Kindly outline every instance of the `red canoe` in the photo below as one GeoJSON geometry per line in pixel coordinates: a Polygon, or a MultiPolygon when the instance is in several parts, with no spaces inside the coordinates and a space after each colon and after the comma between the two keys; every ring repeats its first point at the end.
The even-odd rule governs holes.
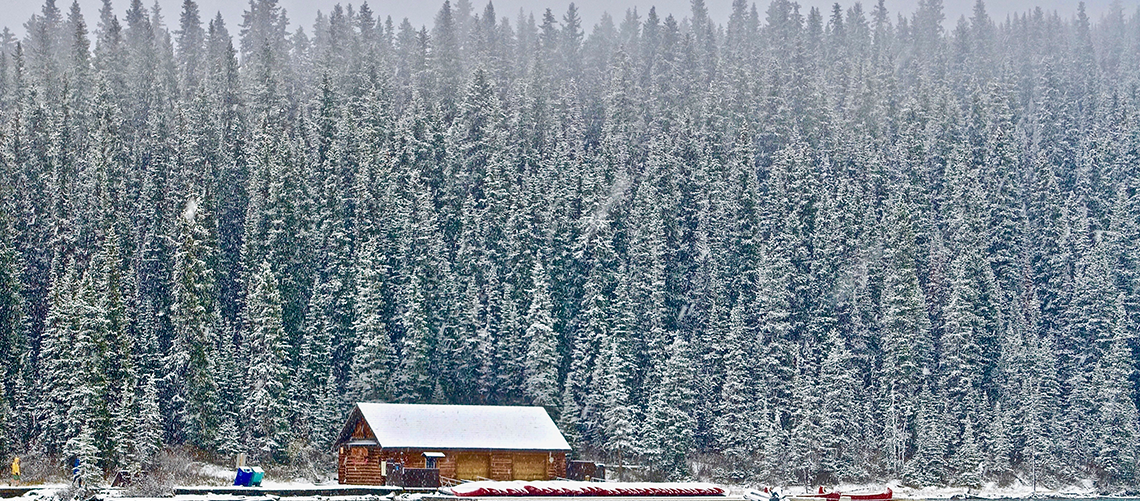
{"type": "Polygon", "coordinates": [[[893,492],[889,487],[885,492],[871,493],[851,493],[842,495],[843,498],[848,498],[852,501],[890,501],[893,497],[893,492]]]}
{"type": "Polygon", "coordinates": [[[870,492],[872,493],[856,492],[852,493],[835,491],[826,493],[822,492],[797,496],[797,498],[808,498],[817,500],[838,501],[890,501],[893,497],[893,491],[889,488],[884,492],[870,492]]]}

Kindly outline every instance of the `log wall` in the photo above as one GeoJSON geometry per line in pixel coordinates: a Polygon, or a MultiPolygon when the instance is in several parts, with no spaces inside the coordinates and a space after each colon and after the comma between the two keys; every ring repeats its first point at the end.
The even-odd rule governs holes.
{"type": "Polygon", "coordinates": [[[383,449],[373,446],[342,446],[339,451],[338,478],[339,483],[353,485],[386,485],[386,479],[381,473],[381,463],[389,460],[402,464],[406,468],[424,468],[426,464],[423,452],[442,452],[445,457],[436,459],[436,465],[442,478],[457,479],[457,459],[460,454],[490,457],[490,480],[515,480],[514,461],[516,456],[531,456],[545,453],[548,457],[546,469],[546,479],[565,478],[567,463],[566,452],[515,451],[412,449],[383,449]]]}
{"type": "Polygon", "coordinates": [[[378,447],[358,446],[343,446],[339,449],[338,460],[338,480],[339,484],[356,485],[384,485],[384,479],[381,473],[380,460],[383,451],[378,447]]]}

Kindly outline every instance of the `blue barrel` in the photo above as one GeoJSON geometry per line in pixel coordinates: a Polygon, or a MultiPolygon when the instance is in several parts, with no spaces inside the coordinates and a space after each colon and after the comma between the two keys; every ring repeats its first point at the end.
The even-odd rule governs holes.
{"type": "Polygon", "coordinates": [[[236,477],[234,482],[234,486],[250,486],[253,475],[253,469],[248,467],[242,467],[237,469],[236,477]]]}
{"type": "Polygon", "coordinates": [[[260,487],[264,476],[264,470],[259,467],[252,467],[252,476],[249,485],[254,486],[260,487]]]}

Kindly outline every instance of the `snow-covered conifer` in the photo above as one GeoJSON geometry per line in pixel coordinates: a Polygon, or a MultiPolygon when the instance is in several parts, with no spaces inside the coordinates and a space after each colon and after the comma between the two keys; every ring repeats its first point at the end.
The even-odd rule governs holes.
{"type": "Polygon", "coordinates": [[[729,327],[726,340],[727,352],[725,359],[725,381],[721,389],[721,410],[714,428],[718,443],[725,455],[728,465],[725,475],[734,480],[744,480],[751,469],[751,463],[756,445],[754,441],[762,418],[756,415],[759,410],[758,399],[753,365],[756,348],[744,321],[744,306],[738,303],[730,312],[729,327]]]}
{"type": "Polygon", "coordinates": [[[167,362],[168,374],[181,405],[179,423],[185,430],[189,441],[201,447],[212,447],[217,434],[218,400],[218,383],[216,379],[216,351],[220,324],[216,304],[214,275],[208,264],[214,258],[208,234],[206,209],[197,197],[187,199],[179,224],[179,239],[174,268],[175,275],[173,317],[175,335],[167,362]]]}
{"type": "Polygon", "coordinates": [[[248,305],[247,322],[247,346],[248,368],[246,379],[249,390],[243,410],[248,420],[244,435],[253,455],[263,460],[280,459],[288,443],[289,435],[288,425],[289,407],[287,402],[289,377],[288,366],[288,356],[289,346],[282,322],[282,303],[275,276],[268,262],[263,261],[253,277],[247,296],[248,305]]]}
{"type": "Polygon", "coordinates": [[[642,433],[645,442],[644,453],[651,461],[654,467],[664,472],[671,479],[687,479],[691,474],[686,458],[693,447],[693,430],[696,425],[690,410],[696,402],[693,386],[693,362],[689,344],[684,338],[678,335],[666,350],[667,359],[662,361],[661,378],[658,385],[654,388],[647,407],[642,433]]]}
{"type": "Polygon", "coordinates": [[[358,269],[355,275],[357,281],[355,306],[356,310],[354,326],[359,342],[353,355],[348,385],[349,394],[347,401],[386,401],[394,395],[390,379],[396,358],[387,324],[383,314],[386,308],[384,300],[384,276],[386,271],[376,238],[372,238],[364,243],[358,256],[358,269]]]}
{"type": "Polygon", "coordinates": [[[562,360],[558,350],[558,338],[553,328],[552,306],[549,289],[547,273],[540,260],[536,259],[531,274],[533,284],[529,294],[531,299],[527,317],[528,325],[524,336],[528,343],[524,367],[524,393],[532,405],[541,405],[550,409],[557,408],[559,396],[558,369],[562,360]]]}

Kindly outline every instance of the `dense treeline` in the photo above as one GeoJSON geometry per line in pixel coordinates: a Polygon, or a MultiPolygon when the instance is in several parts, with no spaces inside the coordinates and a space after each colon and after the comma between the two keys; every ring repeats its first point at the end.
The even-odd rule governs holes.
{"type": "Polygon", "coordinates": [[[465,0],[443,4],[430,29],[381,18],[365,4],[319,13],[311,28],[293,30],[275,0],[253,0],[236,28],[185,0],[176,23],[134,0],[120,19],[107,0],[90,30],[76,3],[67,13],[48,0],[18,40],[6,30],[0,40],[0,452],[80,459],[91,477],[102,468],[150,469],[162,447],[184,444],[215,454],[250,453],[261,461],[302,462],[325,457],[352,401],[545,405],[581,455],[649,465],[670,478],[705,475],[728,481],[836,482],[899,478],[916,485],[1025,481],[1053,485],[1091,477],[1106,489],[1137,485],[1137,326],[1140,321],[1140,15],[1116,5],[1101,19],[1037,10],[994,21],[979,0],[971,17],[947,24],[940,0],[921,0],[913,13],[888,13],[882,4],[804,12],[787,0],[758,6],[736,0],[726,25],[711,20],[701,0],[688,13],[628,12],[585,29],[573,3],[564,13],[499,17],[490,3],[479,13],[465,0]]]}

